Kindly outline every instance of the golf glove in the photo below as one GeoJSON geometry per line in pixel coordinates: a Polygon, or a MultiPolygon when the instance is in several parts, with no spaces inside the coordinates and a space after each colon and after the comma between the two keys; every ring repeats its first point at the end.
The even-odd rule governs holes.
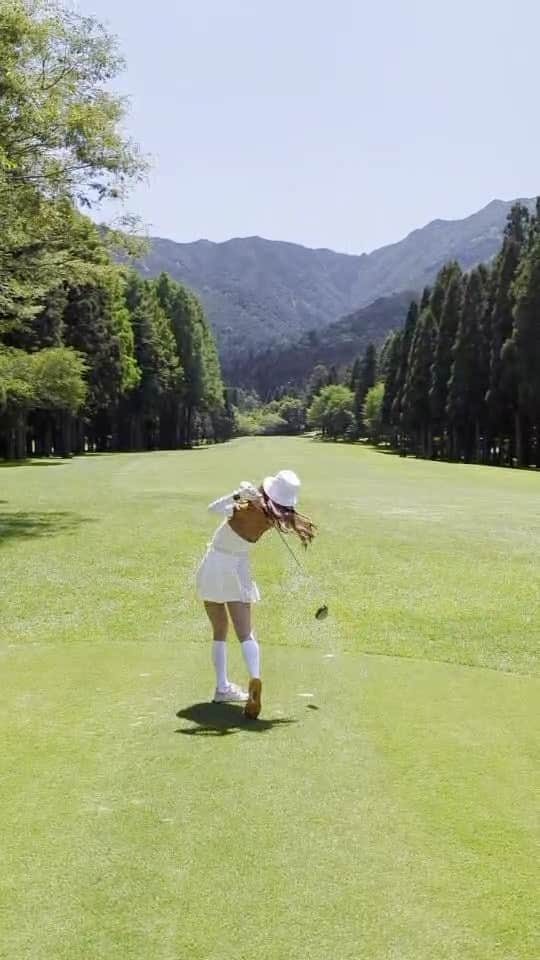
{"type": "Polygon", "coordinates": [[[250,500],[256,500],[259,498],[260,494],[256,487],[252,483],[248,481],[242,481],[239,488],[238,492],[243,499],[250,500]]]}

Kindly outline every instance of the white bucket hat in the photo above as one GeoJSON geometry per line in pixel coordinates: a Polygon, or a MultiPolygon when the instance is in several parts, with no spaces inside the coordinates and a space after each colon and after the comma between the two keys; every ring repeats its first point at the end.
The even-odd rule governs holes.
{"type": "Polygon", "coordinates": [[[300,485],[300,481],[297,475],[291,470],[282,470],[275,476],[267,477],[263,482],[263,488],[268,497],[275,503],[280,506],[288,508],[294,508],[297,502],[300,485]]]}

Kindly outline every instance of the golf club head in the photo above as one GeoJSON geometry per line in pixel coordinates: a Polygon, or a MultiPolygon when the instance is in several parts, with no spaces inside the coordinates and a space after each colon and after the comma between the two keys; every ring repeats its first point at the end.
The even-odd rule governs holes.
{"type": "Polygon", "coordinates": [[[322,621],[326,619],[328,615],[328,605],[323,605],[316,610],[315,616],[315,620],[322,621]]]}

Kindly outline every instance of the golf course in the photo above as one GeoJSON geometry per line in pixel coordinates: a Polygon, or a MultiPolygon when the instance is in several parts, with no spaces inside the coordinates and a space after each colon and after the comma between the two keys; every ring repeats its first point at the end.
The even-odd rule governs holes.
{"type": "MultiPolygon", "coordinates": [[[[305,438],[245,438],[192,451],[97,455],[0,465],[0,649],[2,678],[0,780],[0,957],[4,960],[425,960],[537,960],[540,955],[540,670],[540,477],[537,473],[400,458],[359,444],[332,444],[305,438]],[[300,571],[275,532],[265,536],[252,553],[252,568],[262,596],[254,621],[262,652],[263,708],[259,721],[247,722],[237,704],[214,704],[209,623],[194,594],[194,573],[217,522],[205,507],[244,479],[255,482],[285,467],[297,471],[303,483],[300,507],[320,528],[300,571]],[[329,618],[319,623],[313,614],[326,603],[329,618]]],[[[229,641],[229,678],[245,685],[245,667],[231,630],[229,641]]]]}

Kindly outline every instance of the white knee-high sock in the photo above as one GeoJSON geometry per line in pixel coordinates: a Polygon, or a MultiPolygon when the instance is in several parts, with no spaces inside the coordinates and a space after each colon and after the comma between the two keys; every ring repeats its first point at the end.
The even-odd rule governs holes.
{"type": "Polygon", "coordinates": [[[260,678],[260,651],[258,642],[252,633],[241,642],[241,647],[242,653],[250,678],[260,678]]]}
{"type": "Polygon", "coordinates": [[[225,641],[213,641],[212,648],[212,661],[215,669],[216,677],[216,685],[218,690],[223,691],[228,687],[227,668],[227,649],[225,641]]]}

